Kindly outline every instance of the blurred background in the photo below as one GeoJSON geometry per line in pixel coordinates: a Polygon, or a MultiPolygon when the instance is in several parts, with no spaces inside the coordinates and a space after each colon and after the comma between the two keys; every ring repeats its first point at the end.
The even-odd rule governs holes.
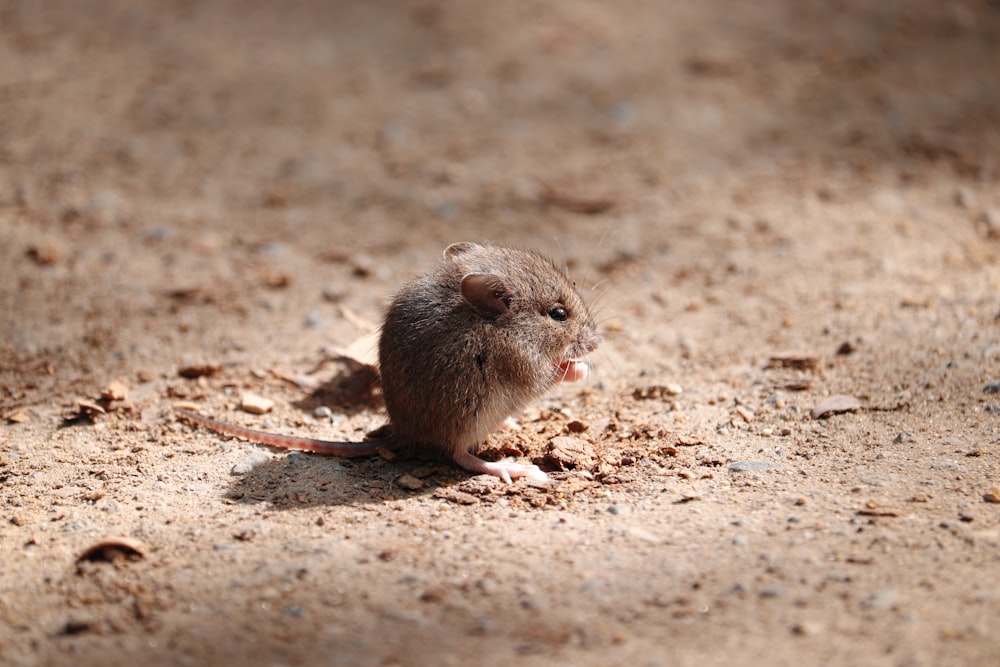
{"type": "MultiPolygon", "coordinates": [[[[308,2],[166,1],[142,3],[109,0],[66,3],[3,2],[0,6],[0,224],[5,273],[0,320],[6,353],[27,365],[72,340],[88,343],[61,363],[81,369],[128,359],[164,364],[162,346],[246,345],[235,331],[250,324],[277,356],[351,338],[355,333],[332,308],[338,303],[374,323],[395,284],[436,260],[441,248],[457,240],[491,240],[539,248],[567,265],[585,290],[600,284],[612,293],[605,315],[615,322],[660,307],[656,321],[673,322],[720,298],[702,288],[778,290],[772,299],[795,301],[794,286],[821,268],[829,282],[866,272],[921,270],[951,250],[949,265],[990,264],[999,228],[995,188],[1000,150],[1000,5],[994,0],[935,1],[593,2],[308,2]],[[950,208],[945,219],[923,212],[921,196],[934,190],[950,208]]],[[[667,330],[662,341],[674,351],[681,331],[667,330]]]]}

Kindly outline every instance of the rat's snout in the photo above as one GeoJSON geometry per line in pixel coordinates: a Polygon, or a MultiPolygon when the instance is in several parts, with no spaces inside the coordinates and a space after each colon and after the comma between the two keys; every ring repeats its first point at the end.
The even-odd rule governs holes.
{"type": "Polygon", "coordinates": [[[594,329],[588,329],[582,333],[579,341],[578,342],[579,346],[585,350],[585,353],[593,352],[600,344],[602,340],[601,335],[594,329]]]}

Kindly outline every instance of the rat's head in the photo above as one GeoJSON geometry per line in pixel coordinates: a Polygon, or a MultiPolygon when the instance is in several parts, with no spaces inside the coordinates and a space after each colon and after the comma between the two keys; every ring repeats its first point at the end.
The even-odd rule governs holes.
{"type": "Polygon", "coordinates": [[[586,364],[576,363],[595,349],[601,340],[592,316],[573,284],[546,258],[534,252],[498,246],[457,243],[445,249],[445,260],[454,264],[461,272],[460,292],[465,302],[514,348],[521,354],[520,362],[526,366],[525,372],[535,376],[545,376],[546,380],[578,379],[586,375],[586,364]]]}

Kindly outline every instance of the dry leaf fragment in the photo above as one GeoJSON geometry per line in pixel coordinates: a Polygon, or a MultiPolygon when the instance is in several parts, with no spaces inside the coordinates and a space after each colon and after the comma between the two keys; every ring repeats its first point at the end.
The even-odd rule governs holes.
{"type": "Polygon", "coordinates": [[[341,304],[338,309],[339,313],[348,323],[360,330],[365,331],[372,331],[376,328],[374,324],[365,318],[359,315],[346,306],[341,304]]]}
{"type": "Polygon", "coordinates": [[[862,408],[861,402],[856,398],[846,395],[833,395],[823,400],[812,410],[811,415],[813,419],[819,419],[828,417],[832,415],[849,412],[853,412],[862,408]]]}
{"type": "Polygon", "coordinates": [[[602,213],[613,207],[615,203],[613,199],[606,197],[582,197],[561,192],[547,185],[543,185],[540,194],[540,199],[543,204],[555,206],[564,210],[575,213],[590,215],[602,213]]]}
{"type": "Polygon", "coordinates": [[[590,443],[580,438],[569,436],[556,436],[549,443],[545,458],[546,463],[560,469],[573,468],[588,468],[594,465],[596,458],[595,453],[590,443]]]}
{"type": "Polygon", "coordinates": [[[336,350],[337,354],[356,363],[374,368],[378,368],[378,358],[377,356],[379,332],[373,332],[361,336],[344,348],[336,350]]]}
{"type": "Polygon", "coordinates": [[[100,416],[106,414],[106,410],[99,404],[87,401],[80,400],[74,408],[63,414],[63,419],[67,422],[71,423],[78,422],[85,419],[92,422],[100,416]]]}
{"type": "Polygon", "coordinates": [[[123,380],[118,379],[111,382],[101,393],[101,398],[110,401],[126,401],[128,394],[128,387],[123,380]]]}
{"type": "Polygon", "coordinates": [[[870,501],[866,503],[865,507],[857,511],[857,514],[863,516],[886,517],[896,517],[900,516],[900,512],[894,509],[884,507],[875,501],[870,501]]]}

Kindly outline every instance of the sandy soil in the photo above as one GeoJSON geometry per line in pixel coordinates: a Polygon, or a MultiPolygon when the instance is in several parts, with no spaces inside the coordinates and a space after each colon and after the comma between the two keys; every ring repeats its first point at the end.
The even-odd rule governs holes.
{"type": "Polygon", "coordinates": [[[6,665],[501,665],[1000,665],[1000,108],[1000,5],[990,1],[539,2],[0,2],[0,663],[6,665]],[[433,263],[451,241],[484,239],[537,248],[568,267],[597,313],[605,340],[588,383],[561,386],[520,416],[521,430],[492,436],[486,454],[532,459],[551,473],[551,488],[473,477],[450,465],[404,460],[339,460],[270,450],[193,428],[170,414],[180,402],[254,428],[355,440],[385,420],[371,373],[339,352],[372,329],[397,284],[433,263]],[[836,394],[855,398],[855,409],[819,417],[813,411],[836,394]],[[245,391],[276,402],[263,417],[237,409],[245,391]]]}

